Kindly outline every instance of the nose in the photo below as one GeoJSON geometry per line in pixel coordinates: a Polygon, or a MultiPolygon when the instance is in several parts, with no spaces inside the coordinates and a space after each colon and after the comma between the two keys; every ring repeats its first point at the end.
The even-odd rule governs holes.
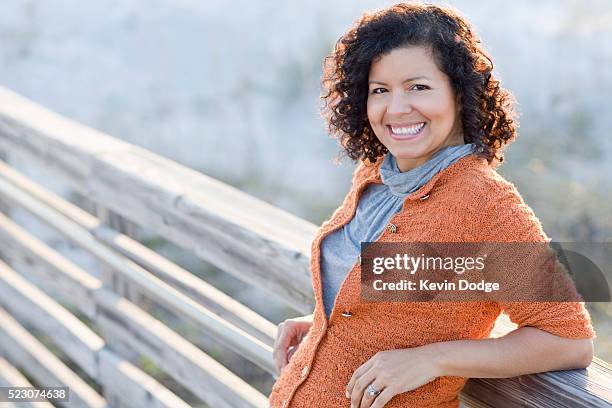
{"type": "Polygon", "coordinates": [[[387,109],[386,113],[389,115],[410,113],[413,109],[411,104],[409,98],[402,93],[396,93],[398,92],[392,94],[388,105],[387,104],[387,109]]]}

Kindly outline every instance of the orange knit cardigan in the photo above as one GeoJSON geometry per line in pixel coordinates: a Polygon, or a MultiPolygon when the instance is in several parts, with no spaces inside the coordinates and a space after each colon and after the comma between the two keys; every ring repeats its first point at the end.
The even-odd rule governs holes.
{"type": "MultiPolygon", "coordinates": [[[[497,302],[390,302],[368,303],[360,301],[360,264],[356,263],[343,281],[328,322],[323,308],[320,269],[320,244],[325,236],[348,223],[354,215],[361,194],[369,183],[382,183],[379,173],[382,157],[372,164],[360,163],[354,172],[352,186],[339,208],[321,226],[312,244],[311,263],[312,283],[316,302],[312,327],[273,386],[269,401],[272,408],[350,407],[350,400],[345,397],[345,388],[354,371],[381,350],[417,347],[429,343],[465,339],[488,338],[498,316],[504,310],[519,327],[530,326],[567,338],[592,338],[595,334],[583,302],[514,302],[501,304],[497,302]]],[[[439,173],[418,190],[405,198],[403,208],[389,220],[397,228],[386,228],[377,242],[544,242],[548,241],[539,221],[512,184],[500,176],[484,159],[469,155],[459,160],[439,173]]],[[[438,378],[412,391],[395,395],[385,407],[459,407],[458,395],[468,378],[447,376],[438,378]]]]}

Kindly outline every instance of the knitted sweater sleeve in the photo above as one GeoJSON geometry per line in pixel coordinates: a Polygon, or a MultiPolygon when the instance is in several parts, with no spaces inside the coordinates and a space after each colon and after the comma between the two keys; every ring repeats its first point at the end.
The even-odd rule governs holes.
{"type": "MultiPolygon", "coordinates": [[[[497,301],[500,307],[519,328],[528,326],[537,328],[562,337],[577,339],[584,338],[594,338],[595,334],[588,311],[586,310],[584,302],[573,302],[497,301]]],[[[512,184],[505,182],[498,195],[487,210],[486,242],[546,242],[550,241],[543,230],[540,222],[531,209],[527,206],[518,192],[512,184]]]]}

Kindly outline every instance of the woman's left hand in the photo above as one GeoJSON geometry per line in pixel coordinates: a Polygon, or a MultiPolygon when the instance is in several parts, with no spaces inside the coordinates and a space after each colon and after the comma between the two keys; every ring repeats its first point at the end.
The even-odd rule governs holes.
{"type": "Polygon", "coordinates": [[[436,363],[436,354],[431,344],[419,347],[381,351],[377,353],[354,372],[347,386],[346,392],[347,398],[351,399],[351,408],[381,408],[397,394],[413,390],[429,382],[442,375],[436,363]],[[367,390],[369,383],[380,393],[375,396],[370,396],[367,390]]]}

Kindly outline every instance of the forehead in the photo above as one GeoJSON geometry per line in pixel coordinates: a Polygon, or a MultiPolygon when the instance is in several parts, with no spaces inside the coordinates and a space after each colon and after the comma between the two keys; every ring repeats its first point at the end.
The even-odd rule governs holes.
{"type": "Polygon", "coordinates": [[[386,54],[380,56],[372,61],[369,73],[369,80],[391,80],[395,79],[402,80],[408,77],[426,76],[435,79],[443,79],[445,76],[443,72],[439,70],[435,62],[430,48],[421,46],[412,46],[408,47],[397,48],[386,54]]]}

